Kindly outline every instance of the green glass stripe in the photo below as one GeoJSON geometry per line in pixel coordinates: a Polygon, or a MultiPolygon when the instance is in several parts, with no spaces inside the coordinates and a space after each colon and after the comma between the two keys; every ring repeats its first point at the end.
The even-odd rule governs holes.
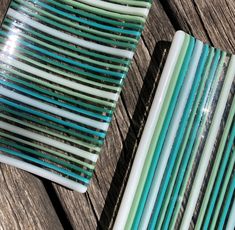
{"type": "Polygon", "coordinates": [[[167,224],[169,223],[173,210],[174,210],[170,226],[171,230],[176,220],[181,206],[181,200],[177,200],[178,197],[183,197],[185,192],[193,164],[200,142],[200,138],[195,137],[200,137],[203,133],[206,123],[207,114],[204,112],[204,108],[210,108],[215,92],[218,81],[219,80],[214,78],[214,74],[219,60],[220,55],[220,51],[218,50],[215,51],[212,47],[211,50],[206,67],[205,72],[199,90],[192,116],[189,122],[189,130],[187,127],[186,139],[184,139],[183,147],[181,147],[181,151],[184,151],[184,155],[177,177],[172,197],[174,197],[169,205],[169,212],[167,212],[167,224]],[[175,209],[174,208],[176,201],[177,203],[175,209]],[[208,100],[208,95],[211,97],[208,100]]]}
{"type": "Polygon", "coordinates": [[[229,134],[229,132],[235,113],[235,99],[234,99],[227,119],[226,120],[226,124],[221,138],[219,147],[216,153],[216,158],[214,162],[212,170],[209,181],[208,181],[206,190],[205,195],[203,199],[198,217],[197,224],[196,222],[195,230],[197,230],[201,229],[201,227],[206,211],[209,201],[213,186],[215,182],[217,173],[218,171],[221,160],[224,157],[223,152],[226,144],[226,140],[229,134]]]}
{"type": "MultiPolygon", "coordinates": [[[[18,43],[23,44],[23,45],[43,54],[50,57],[51,58],[58,59],[56,60],[62,61],[68,64],[76,66],[80,68],[82,68],[96,72],[120,78],[126,77],[124,73],[109,71],[111,70],[107,70],[100,68],[94,67],[74,60],[57,54],[44,49],[27,42],[23,40],[18,41],[18,43]]],[[[6,35],[5,33],[0,31],[0,35],[1,34],[5,36],[6,35]]],[[[5,40],[1,39],[0,38],[0,42],[2,42],[5,40]]],[[[85,75],[84,73],[83,75],[85,75]]]]}
{"type": "Polygon", "coordinates": [[[205,71],[206,62],[208,61],[208,52],[209,50],[207,44],[204,48],[204,51],[206,48],[206,53],[203,54],[201,61],[198,68],[199,74],[200,75],[195,78],[196,83],[193,84],[193,89],[192,87],[191,95],[192,95],[189,102],[191,108],[187,109],[189,113],[189,121],[185,124],[186,126],[184,131],[185,132],[181,134],[181,140],[177,139],[177,142],[178,154],[176,162],[174,166],[172,176],[171,174],[171,179],[166,192],[165,198],[163,202],[163,207],[161,211],[159,219],[157,222],[157,226],[161,226],[163,222],[164,218],[165,218],[164,226],[163,227],[164,229],[168,228],[168,227],[170,220],[171,215],[173,211],[173,206],[170,206],[170,209],[167,209],[171,199],[171,195],[173,191],[174,186],[176,182],[177,175],[179,171],[181,163],[184,153],[186,145],[187,142],[189,138],[189,134],[191,130],[193,121],[196,114],[196,111],[198,107],[199,101],[202,95],[202,90],[205,84],[205,73],[208,71],[205,71]],[[167,216],[166,214],[167,211],[167,216]]]}
{"type": "Polygon", "coordinates": [[[82,177],[72,172],[56,166],[41,160],[36,159],[32,157],[30,157],[22,153],[18,152],[2,147],[0,147],[0,150],[6,153],[20,158],[28,161],[32,163],[35,163],[48,168],[56,171],[71,177],[77,180],[79,180],[84,183],[88,184],[90,180],[82,177]]]}
{"type": "Polygon", "coordinates": [[[25,41],[45,47],[50,50],[54,51],[58,53],[64,54],[68,56],[82,61],[83,62],[87,62],[90,64],[92,64],[100,66],[107,68],[123,71],[126,73],[127,73],[128,69],[127,67],[119,65],[115,65],[104,62],[97,61],[87,57],[78,55],[76,53],[72,52],[59,48],[57,47],[59,46],[54,46],[42,41],[23,33],[19,34],[14,32],[9,26],[3,25],[3,28],[7,30],[8,31],[12,31],[10,32],[0,31],[2,35],[6,37],[12,36],[16,36],[20,39],[19,40],[18,42],[23,41],[25,41]]]}
{"type": "MultiPolygon", "coordinates": [[[[86,115],[92,118],[100,119],[107,122],[110,122],[111,118],[109,117],[104,116],[78,108],[58,101],[41,95],[31,90],[29,90],[25,88],[4,80],[3,79],[2,81],[0,77],[0,85],[1,84],[8,87],[13,88],[13,90],[16,90],[28,95],[36,98],[53,104],[64,108],[69,110],[74,111],[81,114],[86,115]]],[[[0,76],[5,77],[0,74],[0,76]]]]}
{"type": "Polygon", "coordinates": [[[57,9],[52,8],[45,4],[40,1],[36,1],[34,2],[43,8],[41,8],[33,6],[30,2],[21,0],[14,0],[17,2],[30,8],[31,9],[41,13],[41,15],[43,15],[47,17],[55,20],[62,23],[62,24],[66,24],[71,27],[73,27],[86,32],[101,36],[101,37],[105,37],[122,41],[130,42],[135,44],[139,43],[137,39],[125,36],[121,36],[116,34],[105,32],[99,30],[93,29],[89,27],[80,25],[80,24],[69,21],[71,20],[64,19],[67,18],[77,22],[80,18],[75,17],[74,15],[68,14],[64,12],[57,9]],[[42,9],[46,9],[52,11],[50,12],[46,12],[48,11],[42,9]],[[56,14],[60,15],[58,16],[54,15],[56,14]]]}
{"type": "Polygon", "coordinates": [[[11,135],[5,134],[7,133],[0,132],[0,136],[10,139],[17,142],[21,143],[25,145],[31,146],[36,149],[39,149],[45,152],[47,152],[58,157],[68,160],[75,163],[79,165],[81,165],[93,171],[95,166],[92,164],[87,163],[77,159],[71,156],[65,155],[67,154],[62,154],[57,151],[52,151],[51,149],[43,147],[42,145],[35,144],[35,143],[23,140],[24,139],[17,138],[11,135]]]}
{"type": "MultiPolygon", "coordinates": [[[[216,226],[220,211],[222,210],[222,205],[225,199],[225,196],[226,192],[229,182],[229,180],[234,170],[235,164],[235,149],[233,149],[233,151],[234,152],[230,153],[231,157],[229,160],[229,164],[226,170],[226,175],[223,181],[223,186],[222,184],[221,188],[218,199],[217,198],[216,206],[214,210],[212,221],[210,225],[210,229],[215,229],[216,227],[216,226]]],[[[232,147],[234,148],[234,146],[232,147]]]]}
{"type": "Polygon", "coordinates": [[[231,179],[230,183],[226,196],[225,202],[222,210],[221,213],[218,225],[218,229],[221,230],[223,230],[225,228],[225,224],[226,218],[227,217],[230,206],[232,203],[234,199],[235,193],[234,195],[235,189],[235,174],[234,174],[231,179]]]}
{"type": "Polygon", "coordinates": [[[178,74],[177,80],[172,97],[171,98],[169,107],[166,114],[157,144],[152,160],[150,167],[148,171],[148,175],[145,183],[140,202],[139,203],[138,209],[133,223],[132,228],[136,228],[139,224],[141,220],[142,213],[144,212],[145,208],[145,203],[146,203],[149,191],[152,189],[152,183],[154,178],[155,172],[156,166],[157,168],[159,158],[168,132],[169,126],[171,124],[171,120],[174,114],[175,109],[176,109],[178,97],[182,87],[182,85],[186,76],[189,64],[192,56],[193,50],[195,43],[195,39],[191,37],[190,38],[190,39],[184,59],[179,73],[178,74]]]}
{"type": "MultiPolygon", "coordinates": [[[[196,99],[195,99],[192,111],[191,110],[189,121],[187,126],[185,135],[184,136],[184,140],[187,140],[182,143],[184,145],[181,145],[179,155],[183,155],[183,154],[185,150],[187,141],[191,132],[192,127],[195,116],[199,105],[200,100],[202,96],[203,91],[206,81],[206,77],[208,74],[211,61],[212,62],[214,54],[214,50],[211,50],[207,62],[206,67],[207,65],[207,69],[204,69],[203,67],[203,75],[201,78],[200,86],[197,92],[195,92],[196,94],[196,99]]],[[[171,196],[172,191],[174,186],[174,183],[171,183],[171,187],[167,193],[166,197],[173,197],[172,203],[173,202],[175,202],[176,197],[171,196]]],[[[167,211],[167,218],[171,217],[171,213],[173,212],[174,204],[170,206],[167,211]]],[[[165,230],[165,225],[167,225],[167,227],[169,223],[167,222],[171,219],[168,220],[168,218],[166,222],[165,220],[164,227],[163,227],[165,230]]],[[[177,169],[176,172],[177,173],[178,173],[177,169]]],[[[177,187],[179,184],[178,182],[177,187]]]]}
{"type": "MultiPolygon", "coordinates": [[[[56,86],[55,84],[51,84],[45,81],[43,81],[36,78],[38,77],[32,77],[28,74],[24,74],[18,71],[16,71],[10,68],[8,68],[0,62],[0,67],[3,69],[23,78],[44,86],[45,86],[48,88],[50,88],[72,96],[78,98],[84,99],[85,100],[90,101],[97,104],[102,104],[105,106],[111,107],[115,107],[115,103],[109,102],[92,97],[81,94],[64,88],[65,87],[56,86]]],[[[93,105],[86,104],[88,103],[83,103],[83,105],[88,107],[93,105]]],[[[76,101],[79,103],[79,100],[76,101]]],[[[92,108],[94,107],[89,107],[92,108]]],[[[12,64],[14,64],[13,62],[12,64]]],[[[49,78],[48,80],[50,80],[49,78]]]]}
{"type": "Polygon", "coordinates": [[[214,185],[212,194],[211,195],[209,205],[207,208],[207,210],[204,223],[203,225],[203,229],[209,229],[210,227],[210,222],[214,217],[213,213],[215,209],[216,202],[219,195],[220,189],[223,185],[224,176],[227,172],[227,167],[230,156],[231,151],[234,144],[235,138],[235,123],[233,123],[231,133],[223,155],[223,159],[220,165],[219,170],[217,173],[216,181],[214,185]]]}
{"type": "MultiPolygon", "coordinates": [[[[78,101],[71,98],[66,97],[57,93],[52,92],[49,90],[48,90],[41,88],[37,85],[29,83],[18,78],[14,78],[14,77],[7,75],[9,74],[4,74],[4,77],[5,79],[13,81],[19,84],[21,84],[25,86],[33,89],[40,92],[41,93],[46,94],[53,97],[60,99],[64,101],[78,105],[79,105],[78,101]]],[[[104,109],[100,108],[97,108],[100,110],[96,110],[100,112],[104,112],[106,113],[104,109]]],[[[88,110],[87,104],[84,104],[84,109],[88,110]]],[[[105,116],[107,116],[111,117],[111,114],[109,113],[105,116]]],[[[0,74],[1,76],[1,72],[0,74]]]]}
{"type": "Polygon", "coordinates": [[[49,160],[53,162],[61,165],[62,166],[68,167],[70,169],[75,170],[81,173],[83,173],[90,179],[92,175],[92,172],[85,170],[75,165],[71,164],[67,162],[51,156],[47,154],[42,153],[29,148],[25,147],[21,145],[16,144],[8,140],[0,139],[0,143],[1,143],[8,147],[9,146],[18,150],[24,151],[36,156],[41,157],[45,159],[49,160]]]}
{"type": "Polygon", "coordinates": [[[120,27],[127,28],[131,28],[137,30],[141,30],[143,29],[143,25],[131,23],[123,21],[115,20],[107,18],[104,18],[104,17],[89,13],[86,11],[78,10],[72,7],[65,4],[59,3],[58,1],[50,0],[45,1],[57,7],[58,8],[60,8],[72,13],[73,14],[80,15],[93,20],[99,21],[103,23],[114,25],[120,27]]]}
{"type": "MultiPolygon", "coordinates": [[[[60,75],[64,75],[73,79],[74,80],[78,80],[83,79],[74,75],[63,72],[63,73],[56,69],[50,67],[46,65],[41,64],[40,62],[34,61],[33,60],[22,55],[18,52],[14,52],[14,55],[19,58],[27,62],[25,63],[26,65],[28,61],[29,62],[31,63],[29,64],[33,64],[42,68],[46,68],[48,70],[53,71],[58,74],[60,75]]],[[[26,54],[31,53],[31,52],[21,48],[17,48],[20,50],[23,50],[26,54]]],[[[105,99],[100,99],[96,101],[98,102],[96,103],[106,104],[99,101],[101,101],[101,100],[105,101],[105,99]]],[[[93,82],[92,83],[99,86],[101,84],[93,82]]],[[[40,58],[41,57],[37,55],[33,55],[33,52],[32,55],[40,58]]],[[[91,83],[87,80],[84,80],[88,83],[91,83]]],[[[117,88],[119,89],[118,92],[122,89],[121,88],[117,88]]],[[[81,95],[84,92],[80,92],[81,95]]],[[[0,48],[2,47],[0,44],[0,48]]],[[[92,96],[94,97],[93,94],[92,96]]],[[[50,80],[49,78],[48,80],[50,80]]],[[[14,66],[14,63],[13,64],[14,66]]]]}
{"type": "MultiPolygon", "coordinates": [[[[89,26],[97,28],[103,30],[109,31],[113,33],[117,33],[131,36],[135,36],[135,37],[139,38],[140,34],[140,31],[123,29],[124,28],[118,27],[116,27],[108,26],[104,24],[100,24],[96,22],[81,18],[82,17],[77,17],[72,14],[68,14],[55,8],[48,5],[35,0],[37,4],[41,7],[43,7],[53,12],[53,13],[57,12],[55,13],[61,14],[66,17],[89,26]]],[[[76,13],[77,14],[80,10],[77,10],[76,13]]]]}
{"type": "MultiPolygon", "coordinates": [[[[2,113],[0,116],[1,117],[8,120],[30,128],[55,137],[62,139],[62,140],[70,142],[74,144],[79,145],[93,151],[95,151],[98,153],[101,149],[100,147],[85,143],[79,140],[77,140],[73,138],[50,131],[48,129],[42,128],[39,127],[28,122],[25,122],[21,120],[17,119],[14,117],[7,116],[2,113]]],[[[1,106],[0,105],[0,110],[4,111],[4,108],[1,106]]],[[[7,109],[6,111],[8,111],[7,109]]]]}
{"type": "Polygon", "coordinates": [[[103,143],[103,141],[86,136],[82,135],[79,133],[69,129],[63,128],[55,124],[55,125],[41,119],[35,118],[23,112],[19,112],[14,109],[14,110],[8,108],[8,107],[0,105],[0,109],[3,111],[13,114],[16,117],[20,117],[30,121],[36,122],[34,123],[42,125],[48,127],[66,134],[71,135],[78,138],[83,139],[92,143],[94,143],[94,144],[90,144],[86,142],[80,141],[79,144],[87,148],[91,148],[91,149],[95,148],[95,144],[101,146],[103,143]]]}
{"type": "Polygon", "coordinates": [[[43,47],[45,47],[58,53],[60,53],[76,59],[78,59],[84,62],[88,62],[89,63],[107,68],[123,71],[127,73],[128,69],[128,68],[124,66],[111,64],[94,60],[95,59],[88,58],[84,56],[78,55],[77,53],[68,51],[64,49],[58,48],[58,46],[51,45],[38,39],[23,33],[15,33],[9,26],[3,25],[2,27],[8,31],[11,31],[11,34],[10,32],[0,31],[2,35],[7,36],[12,36],[14,35],[18,37],[20,42],[21,40],[28,41],[31,43],[37,44],[43,47]]]}
{"type": "MultiPolygon", "coordinates": [[[[62,30],[64,33],[68,32],[74,35],[75,35],[89,39],[93,41],[103,43],[104,45],[108,45],[117,46],[121,48],[126,48],[131,50],[135,50],[136,45],[130,43],[117,41],[108,39],[82,32],[78,29],[73,28],[72,25],[74,24],[64,19],[56,20],[61,22],[57,23],[54,19],[54,21],[49,19],[48,18],[52,18],[47,15],[45,16],[49,17],[47,18],[37,13],[33,12],[29,9],[22,7],[22,5],[19,5],[13,2],[12,1],[11,8],[28,15],[39,20],[42,23],[47,26],[62,30]],[[67,26],[63,24],[69,24],[71,24],[67,26]]],[[[37,11],[41,13],[42,14],[39,10],[37,11]]]]}
{"type": "Polygon", "coordinates": [[[141,176],[133,202],[127,221],[125,228],[128,230],[132,228],[131,227],[135,218],[136,213],[138,209],[139,202],[141,198],[145,183],[147,179],[148,170],[150,167],[154,153],[158,138],[159,138],[161,127],[163,126],[163,122],[169,106],[170,104],[170,100],[173,94],[174,90],[180,70],[181,67],[183,63],[184,58],[186,54],[187,48],[189,44],[189,35],[185,37],[182,48],[183,47],[181,51],[176,65],[173,74],[173,76],[170,82],[161,112],[161,116],[157,123],[154,133],[153,137],[151,141],[150,147],[148,151],[143,170],[142,171],[141,176]]]}
{"type": "Polygon", "coordinates": [[[67,154],[62,154],[57,151],[52,151],[51,149],[43,147],[42,145],[35,144],[35,143],[23,140],[24,139],[17,138],[11,135],[5,134],[7,133],[0,132],[0,136],[10,139],[17,142],[21,143],[25,145],[31,146],[36,149],[43,150],[41,151],[47,152],[58,157],[62,158],[75,163],[79,165],[81,165],[93,171],[95,166],[92,164],[87,163],[77,159],[71,156],[65,155],[67,154]]]}
{"type": "MultiPolygon", "coordinates": [[[[96,82],[91,81],[81,77],[79,77],[79,75],[83,75],[83,76],[92,78],[100,81],[104,81],[112,83],[117,83],[118,80],[115,80],[110,78],[102,77],[98,75],[88,72],[83,71],[77,68],[75,68],[69,65],[63,64],[60,62],[41,55],[36,54],[36,52],[32,52],[19,46],[15,46],[15,52],[11,55],[20,58],[27,61],[28,62],[41,67],[45,69],[50,70],[58,74],[63,75],[64,75],[75,80],[79,80],[85,83],[99,86],[105,88],[112,89],[116,89],[114,90],[118,91],[122,90],[117,87],[107,85],[96,82]],[[41,64],[41,62],[35,61],[34,62],[35,58],[48,63],[57,67],[58,68],[63,69],[61,70],[57,69],[54,68],[47,65],[41,64]],[[34,59],[28,58],[16,52],[17,50],[23,52],[23,53],[28,55],[34,57],[34,59]],[[67,70],[71,73],[67,73],[63,70],[67,70]]],[[[0,45],[0,49],[4,50],[3,49],[4,45],[0,45]]],[[[1,43],[2,39],[0,39],[1,43]]],[[[119,83],[121,80],[120,78],[119,83]]]]}
{"type": "Polygon", "coordinates": [[[102,132],[94,131],[90,129],[84,127],[68,121],[61,120],[59,119],[39,111],[32,109],[28,107],[23,106],[9,101],[2,98],[0,98],[0,102],[1,102],[8,105],[20,110],[36,115],[54,122],[71,128],[76,129],[84,133],[97,136],[97,137],[104,138],[106,134],[102,132]]]}
{"type": "MultiPolygon", "coordinates": [[[[180,178],[184,177],[184,172],[186,169],[188,163],[184,163],[189,161],[190,153],[191,150],[185,154],[184,153],[184,152],[190,150],[194,142],[196,133],[197,135],[197,130],[194,121],[199,104],[202,97],[203,90],[206,82],[206,77],[208,74],[209,68],[214,54],[214,50],[213,49],[210,53],[208,63],[206,66],[207,68],[204,73],[202,80],[197,96],[196,100],[194,104],[195,104],[191,113],[190,119],[186,130],[187,130],[184,138],[185,140],[182,144],[180,149],[180,153],[178,154],[182,155],[184,154],[184,157],[182,161],[176,181],[183,181],[180,178]],[[190,140],[191,146],[191,147],[187,145],[187,149],[186,146],[188,140],[190,140]]],[[[171,216],[174,209],[175,202],[176,202],[178,198],[172,195],[173,199],[171,203],[168,205],[170,206],[167,211],[166,218],[165,223],[164,221],[164,226],[168,226],[170,221],[171,216]]],[[[178,207],[180,207],[180,203],[177,203],[177,207],[174,213],[172,221],[170,227],[170,229],[174,228],[176,219],[178,215],[178,207]]],[[[172,186],[170,191],[167,195],[167,196],[171,196],[171,194],[174,187],[174,193],[178,194],[180,187],[181,184],[178,182],[174,185],[177,187],[172,186]]],[[[198,114],[199,118],[195,118],[199,121],[201,119],[200,114],[199,112],[198,114]]],[[[189,162],[192,164],[193,160],[189,162]]],[[[180,200],[177,201],[180,202],[180,200]]]]}
{"type": "MultiPolygon", "coordinates": [[[[189,76],[194,78],[191,90],[188,98],[187,103],[184,109],[183,116],[180,123],[173,146],[171,151],[166,170],[165,171],[163,180],[164,184],[162,184],[156,202],[153,215],[151,218],[151,228],[158,227],[156,228],[161,228],[167,208],[167,205],[171,197],[166,198],[166,193],[169,186],[174,183],[180,164],[180,160],[179,151],[180,146],[183,140],[184,135],[192,109],[193,105],[199,85],[201,80],[202,74],[204,67],[209,51],[207,44],[203,50],[197,69],[195,76],[189,76]]],[[[196,48],[194,46],[194,51],[196,48]]],[[[193,60],[190,61],[193,63],[193,60]]]]}
{"type": "Polygon", "coordinates": [[[58,0],[63,3],[79,9],[81,9],[95,14],[114,19],[124,20],[130,22],[143,23],[145,22],[145,18],[142,17],[129,15],[116,13],[101,9],[89,6],[85,4],[71,0],[58,0]]]}
{"type": "Polygon", "coordinates": [[[128,65],[130,64],[130,60],[125,59],[121,58],[110,57],[105,55],[100,54],[95,52],[89,51],[85,49],[78,48],[74,45],[64,42],[57,38],[56,39],[52,38],[53,34],[49,35],[45,35],[41,32],[39,32],[35,31],[35,29],[25,25],[24,26],[20,25],[12,20],[7,16],[5,17],[3,26],[6,25],[14,26],[15,27],[34,35],[40,38],[50,42],[54,44],[58,45],[66,49],[67,49],[80,53],[90,56],[94,58],[101,59],[108,61],[110,61],[126,65],[128,65]]]}
{"type": "Polygon", "coordinates": [[[151,4],[149,2],[143,1],[126,0],[125,0],[109,0],[109,1],[125,5],[131,6],[135,6],[149,8],[151,7],[151,4]]]}

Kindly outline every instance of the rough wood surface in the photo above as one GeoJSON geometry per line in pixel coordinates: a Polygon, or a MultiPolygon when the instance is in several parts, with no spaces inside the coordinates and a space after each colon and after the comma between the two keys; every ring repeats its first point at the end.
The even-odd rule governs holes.
{"type": "Polygon", "coordinates": [[[164,4],[164,8],[167,12],[176,28],[189,32],[199,39],[203,40],[205,42],[210,42],[213,46],[235,53],[235,1],[231,0],[206,0],[208,1],[200,0],[178,0],[164,1],[160,1],[164,4]]]}
{"type": "Polygon", "coordinates": [[[0,22],[2,22],[4,16],[8,7],[10,0],[1,0],[0,3],[0,22]]]}
{"type": "MultiPolygon", "coordinates": [[[[175,30],[181,29],[204,41],[209,42],[215,46],[233,52],[235,51],[235,0],[155,0],[136,54],[122,93],[101,155],[97,165],[94,177],[87,193],[81,194],[70,191],[60,186],[38,179],[31,175],[7,166],[1,166],[0,177],[1,182],[0,209],[0,230],[5,223],[5,229],[57,229],[61,228],[60,221],[65,229],[110,229],[116,214],[138,142],[147,116],[170,43],[175,30]]],[[[5,13],[9,0],[0,0],[0,17],[2,18],[5,13]]]]}
{"type": "Polygon", "coordinates": [[[27,173],[12,167],[4,165],[0,165],[0,230],[29,229],[57,229],[59,230],[63,228],[46,191],[41,180],[27,173]]]}

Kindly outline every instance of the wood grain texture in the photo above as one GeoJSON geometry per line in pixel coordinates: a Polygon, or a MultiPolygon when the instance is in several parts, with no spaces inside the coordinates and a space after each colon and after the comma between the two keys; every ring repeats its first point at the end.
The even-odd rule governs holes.
{"type": "Polygon", "coordinates": [[[4,16],[8,7],[10,0],[1,0],[0,3],[0,22],[2,22],[4,16]]]}
{"type": "Polygon", "coordinates": [[[164,7],[171,19],[177,29],[181,29],[192,34],[199,39],[203,40],[205,42],[210,42],[213,46],[235,53],[235,1],[231,0],[206,0],[208,1],[200,0],[170,0],[164,1],[162,0],[164,7]]]}
{"type": "MultiPolygon", "coordinates": [[[[29,174],[7,166],[1,166],[0,175],[0,183],[0,229],[62,229],[61,223],[65,229],[83,229],[87,230],[102,229],[111,229],[113,221],[117,212],[135,153],[148,113],[158,82],[163,65],[175,30],[181,29],[192,34],[198,38],[215,46],[233,52],[235,51],[235,2],[231,0],[155,0],[152,8],[130,70],[107,136],[104,148],[100,156],[92,182],[86,194],[80,194],[44,180],[43,181],[29,174]]],[[[0,17],[3,19],[9,0],[0,0],[0,17]]]]}
{"type": "Polygon", "coordinates": [[[0,165],[0,170],[0,230],[9,230],[20,229],[24,230],[29,229],[59,229],[57,230],[63,229],[59,219],[58,218],[46,191],[40,179],[37,178],[27,173],[12,167],[4,165],[0,165]]]}

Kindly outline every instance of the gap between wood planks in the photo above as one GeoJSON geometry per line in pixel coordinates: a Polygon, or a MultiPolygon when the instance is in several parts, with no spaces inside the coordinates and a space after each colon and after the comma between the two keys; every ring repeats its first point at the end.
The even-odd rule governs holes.
{"type": "MultiPolygon", "coordinates": [[[[112,124],[110,130],[103,153],[96,169],[96,176],[93,181],[93,184],[88,192],[95,217],[89,220],[94,221],[93,227],[97,226],[101,228],[106,229],[112,225],[112,220],[119,205],[123,187],[119,186],[122,182],[122,178],[127,178],[129,170],[135,151],[139,136],[138,129],[141,130],[139,120],[143,124],[146,118],[140,115],[142,108],[148,100],[142,100],[141,96],[145,95],[144,90],[140,97],[140,90],[144,83],[149,81],[149,75],[146,74],[148,66],[151,74],[155,73],[154,79],[150,86],[150,91],[153,82],[157,82],[158,75],[153,69],[155,65],[160,62],[155,60],[155,55],[161,56],[161,53],[156,45],[160,40],[171,40],[174,30],[182,29],[187,32],[206,42],[210,42],[213,45],[229,51],[234,51],[234,5],[233,1],[226,1],[226,7],[224,7],[224,1],[220,0],[212,1],[202,1],[180,0],[167,1],[163,0],[159,2],[155,1],[152,9],[136,54],[132,67],[126,80],[126,85],[124,89],[112,124]],[[115,167],[118,158],[116,154],[121,157],[117,164],[118,165],[109,189],[111,175],[107,180],[108,173],[113,171],[113,168],[103,172],[102,171],[105,166],[104,163],[108,159],[112,158],[108,163],[115,167]],[[100,204],[97,204],[97,199],[107,197],[105,202],[100,200],[100,204]],[[100,215],[99,225],[95,222],[100,215]],[[101,195],[97,194],[99,189],[101,189],[101,195]],[[121,154],[116,148],[122,149],[121,154]],[[135,119],[135,115],[140,118],[135,119]],[[137,132],[135,131],[137,126],[137,132]]],[[[79,226],[79,222],[74,214],[69,211],[70,204],[73,209],[72,199],[67,203],[65,202],[70,220],[74,227],[79,226]]],[[[64,191],[58,190],[59,195],[63,201],[64,191]]],[[[151,94],[147,94],[149,101],[152,99],[151,94]]],[[[124,180],[123,186],[127,180],[124,180]]]]}
{"type": "MultiPolygon", "coordinates": [[[[135,152],[147,115],[155,91],[167,50],[169,49],[169,43],[163,41],[170,41],[173,35],[175,30],[182,29],[187,32],[206,42],[210,42],[214,45],[234,52],[235,48],[234,35],[235,4],[233,1],[223,0],[196,1],[190,0],[161,0],[160,2],[155,0],[152,9],[136,54],[117,107],[104,147],[97,165],[93,180],[87,194],[79,194],[66,189],[46,181],[41,182],[35,177],[23,172],[20,172],[23,176],[19,178],[19,184],[16,186],[20,186],[22,180],[27,184],[26,188],[30,190],[30,183],[34,184],[34,180],[37,181],[39,194],[36,196],[39,201],[42,193],[45,200],[49,207],[52,201],[53,208],[49,211],[58,216],[64,228],[69,229],[106,229],[110,228],[118,208],[123,191],[135,152]],[[43,191],[45,186],[47,194],[43,191]]],[[[16,188],[10,194],[7,190],[7,199],[16,206],[21,207],[15,200],[16,188]]],[[[7,0],[0,0],[0,17],[4,14],[2,8],[7,6],[7,0]]],[[[6,167],[4,173],[14,176],[11,167],[6,167]]],[[[29,201],[33,196],[25,197],[21,195],[20,199],[29,201]]],[[[20,215],[21,209],[15,208],[16,215],[20,215]]],[[[24,225],[18,225],[19,229],[24,225]]],[[[40,207],[37,214],[41,212],[40,207]]],[[[30,208],[27,215],[30,215],[30,208]]],[[[18,173],[18,169],[13,169],[18,173]]],[[[41,229],[45,229],[41,224],[41,229]]],[[[9,180],[8,184],[13,182],[9,180]]]]}

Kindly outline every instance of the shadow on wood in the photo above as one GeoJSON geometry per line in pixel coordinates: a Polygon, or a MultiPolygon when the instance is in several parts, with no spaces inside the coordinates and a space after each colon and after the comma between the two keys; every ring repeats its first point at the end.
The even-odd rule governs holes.
{"type": "Polygon", "coordinates": [[[41,179],[42,181],[49,197],[57,215],[60,221],[60,222],[64,229],[69,230],[73,230],[73,228],[65,211],[62,204],[61,203],[57,193],[56,193],[55,189],[53,185],[49,180],[42,178],[41,179]]]}
{"type": "Polygon", "coordinates": [[[170,47],[170,42],[161,41],[156,44],[147,73],[144,79],[143,87],[142,87],[136,108],[132,119],[134,124],[141,125],[143,126],[138,128],[139,131],[137,135],[138,138],[133,141],[133,128],[129,128],[127,136],[124,142],[123,148],[114,174],[108,194],[106,198],[105,205],[101,215],[97,229],[111,229],[116,216],[127,181],[131,168],[139,140],[141,136],[147,117],[159,80],[161,72],[165,62],[166,57],[170,47]],[[143,111],[140,116],[139,111],[143,111]],[[125,153],[128,152],[128,155],[125,153]]]}

